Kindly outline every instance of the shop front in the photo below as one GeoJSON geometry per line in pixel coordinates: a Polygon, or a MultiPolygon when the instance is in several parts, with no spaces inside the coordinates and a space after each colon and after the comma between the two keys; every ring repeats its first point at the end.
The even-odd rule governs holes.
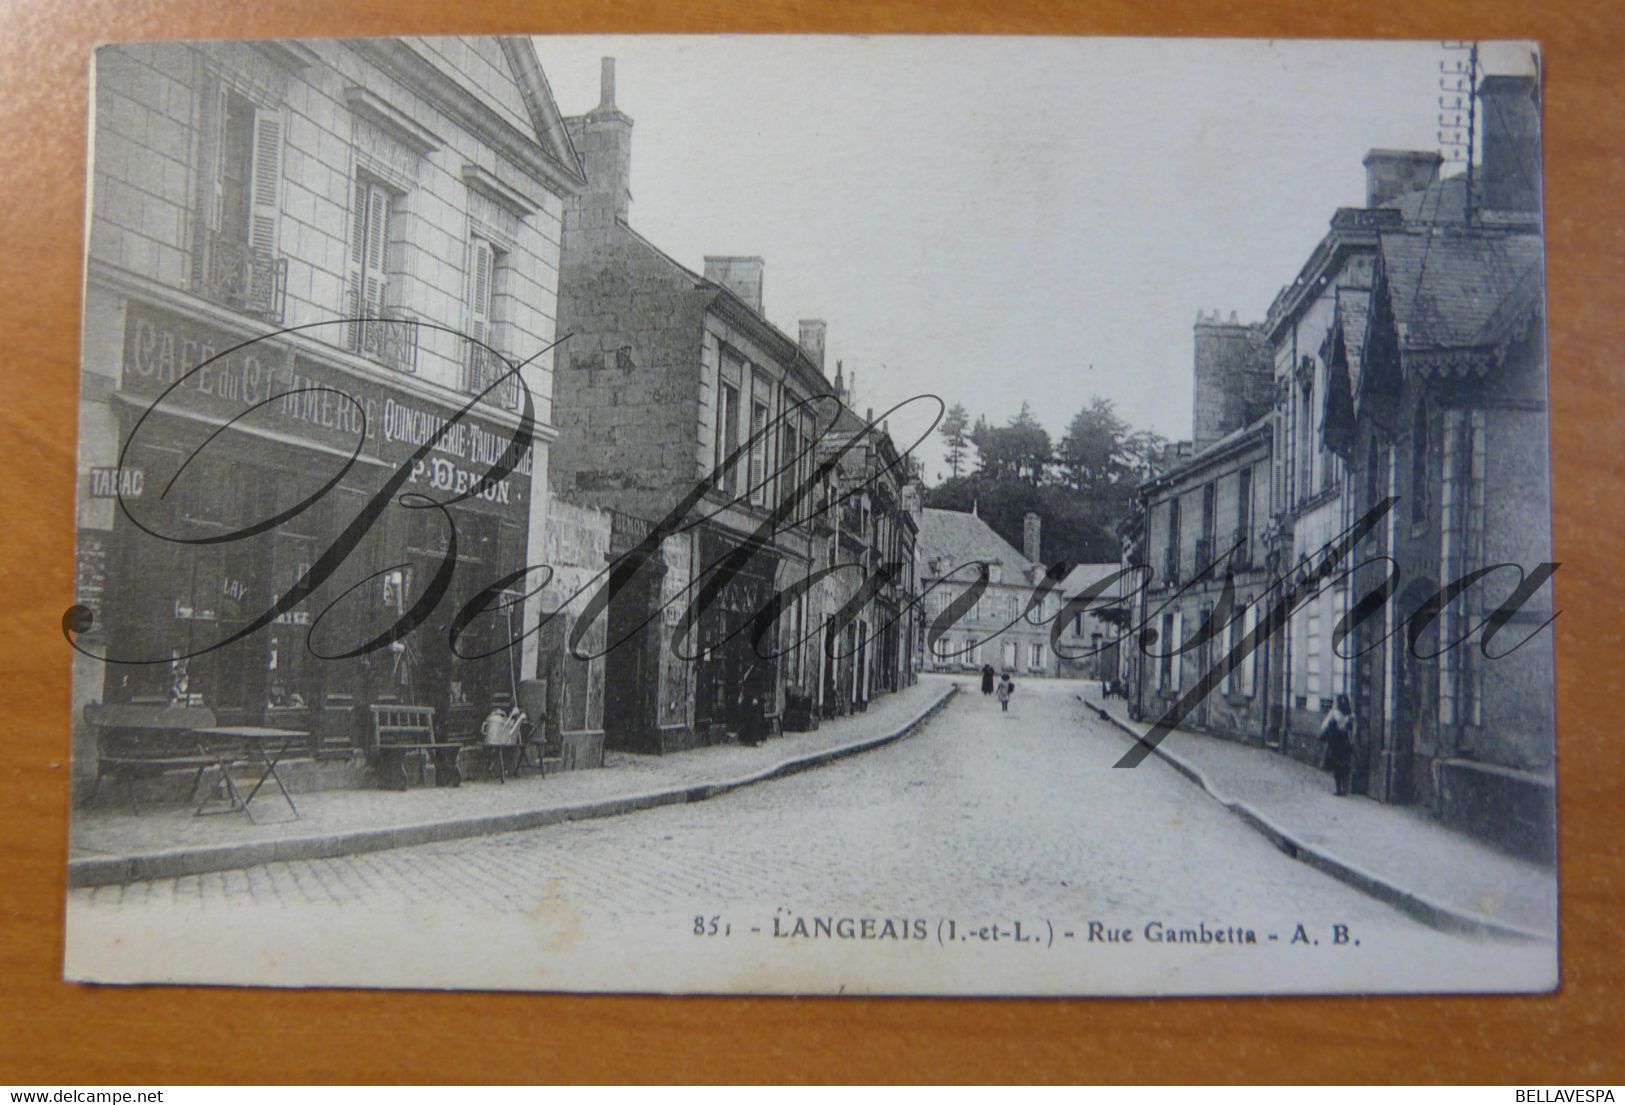
{"type": "Polygon", "coordinates": [[[126,310],[119,384],[109,397],[118,428],[122,461],[103,483],[122,500],[107,536],[99,621],[106,641],[102,701],[209,705],[223,724],[259,724],[311,732],[313,754],[345,758],[364,741],[368,704],[391,701],[434,707],[444,738],[472,738],[492,704],[511,701],[517,681],[519,607],[499,601],[473,619],[457,619],[487,587],[525,563],[531,453],[503,480],[488,479],[514,432],[495,419],[458,415],[457,397],[362,377],[308,345],[270,339],[244,344],[245,337],[175,312],[131,301],[126,310]]]}
{"type": "MultiPolygon", "coordinates": [[[[695,727],[711,744],[731,737],[750,744],[761,739],[766,727],[765,718],[778,699],[778,658],[773,655],[777,647],[771,642],[758,651],[752,623],[773,602],[779,556],[771,550],[761,549],[738,567],[698,614],[698,653],[695,669],[696,696],[695,727]]],[[[699,575],[707,575],[732,557],[739,539],[706,530],[699,537],[699,575]]],[[[696,582],[696,592],[706,589],[708,580],[701,578],[696,582]]]]}

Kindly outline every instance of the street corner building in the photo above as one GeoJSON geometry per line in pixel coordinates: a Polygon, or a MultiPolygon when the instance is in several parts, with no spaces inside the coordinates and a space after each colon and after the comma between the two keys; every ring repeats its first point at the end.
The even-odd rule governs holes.
{"type": "Polygon", "coordinates": [[[1301,588],[1286,623],[1239,663],[1223,665],[1221,682],[1180,724],[1320,762],[1319,725],[1339,694],[1350,697],[1357,731],[1354,789],[1383,802],[1423,805],[1435,816],[1518,854],[1549,860],[1555,849],[1553,656],[1550,513],[1538,87],[1532,77],[1487,75],[1476,89],[1484,126],[1482,160],[1447,176],[1438,152],[1374,149],[1365,157],[1366,205],[1336,210],[1325,236],[1258,325],[1201,314],[1196,321],[1194,439],[1181,457],[1142,485],[1135,518],[1124,527],[1127,567],[1150,569],[1150,584],[1137,594],[1137,622],[1160,642],[1122,658],[1136,714],[1159,718],[1252,632],[1291,588],[1301,588]],[[1373,527],[1338,556],[1338,543],[1363,517],[1389,503],[1373,527]],[[1224,625],[1207,625],[1226,587],[1234,598],[1224,625]]]}
{"type": "Polygon", "coordinates": [[[608,516],[611,558],[637,560],[609,597],[605,680],[615,688],[601,718],[608,748],[659,754],[725,741],[756,742],[770,732],[809,729],[914,680],[919,631],[914,570],[919,486],[884,427],[849,410],[842,371],[826,375],[826,322],[805,319],[792,339],[763,314],[764,260],[753,256],[709,256],[701,274],[684,267],[635,230],[630,221],[633,120],[615,104],[615,59],[604,58],[599,106],[564,123],[590,183],[564,203],[558,330],[569,337],[559,350],[552,397],[558,430],[548,475],[555,498],[608,516]],[[771,632],[760,636],[753,623],[770,606],[779,612],[771,632]]]}
{"type": "Polygon", "coordinates": [[[370,709],[384,702],[429,707],[440,739],[475,739],[484,715],[552,671],[551,732],[584,727],[603,677],[541,655],[539,633],[512,647],[518,621],[535,626],[549,597],[514,576],[543,542],[549,445],[555,437],[549,345],[554,338],[564,204],[587,182],[529,38],[115,44],[98,49],[80,416],[74,766],[80,782],[96,775],[98,757],[87,705],[138,704],[209,709],[220,724],[261,725],[310,734],[296,773],[308,783],[350,785],[364,778],[370,709]],[[389,632],[434,590],[443,594],[425,621],[396,640],[389,632]],[[478,596],[507,578],[505,601],[481,605],[478,596]],[[476,614],[453,635],[448,626],[461,610],[476,614]],[[339,565],[325,564],[336,545],[348,549],[339,565]]]}

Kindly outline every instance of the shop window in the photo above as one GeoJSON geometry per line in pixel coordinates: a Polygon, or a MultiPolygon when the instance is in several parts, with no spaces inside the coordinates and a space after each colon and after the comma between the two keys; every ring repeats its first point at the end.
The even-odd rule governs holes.
{"type": "Polygon", "coordinates": [[[283,318],[287,263],[277,250],[282,187],[283,123],[280,111],[257,104],[220,82],[206,91],[201,123],[199,190],[192,258],[192,287],[197,293],[216,302],[277,321],[283,318]]]}

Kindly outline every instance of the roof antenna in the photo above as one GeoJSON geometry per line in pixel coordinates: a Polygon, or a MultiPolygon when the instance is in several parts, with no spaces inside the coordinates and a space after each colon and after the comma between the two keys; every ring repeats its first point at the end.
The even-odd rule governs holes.
{"type": "Polygon", "coordinates": [[[1466,194],[1464,204],[1464,219],[1467,226],[1472,226],[1474,198],[1474,158],[1476,123],[1478,57],[1477,42],[1447,40],[1441,43],[1443,50],[1455,55],[1466,53],[1466,59],[1457,56],[1440,60],[1438,132],[1441,153],[1446,161],[1463,161],[1466,168],[1466,194]]]}

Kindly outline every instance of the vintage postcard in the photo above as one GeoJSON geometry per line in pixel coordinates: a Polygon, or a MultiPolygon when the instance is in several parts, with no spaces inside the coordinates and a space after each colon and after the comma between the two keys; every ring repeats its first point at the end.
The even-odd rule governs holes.
{"type": "Polygon", "coordinates": [[[73,670],[73,806],[64,973],[82,981],[806,994],[1105,995],[1546,991],[1558,985],[1554,679],[1539,49],[1530,43],[626,36],[159,42],[104,45],[94,55],[78,457],[77,592],[58,647],[73,670]]]}

